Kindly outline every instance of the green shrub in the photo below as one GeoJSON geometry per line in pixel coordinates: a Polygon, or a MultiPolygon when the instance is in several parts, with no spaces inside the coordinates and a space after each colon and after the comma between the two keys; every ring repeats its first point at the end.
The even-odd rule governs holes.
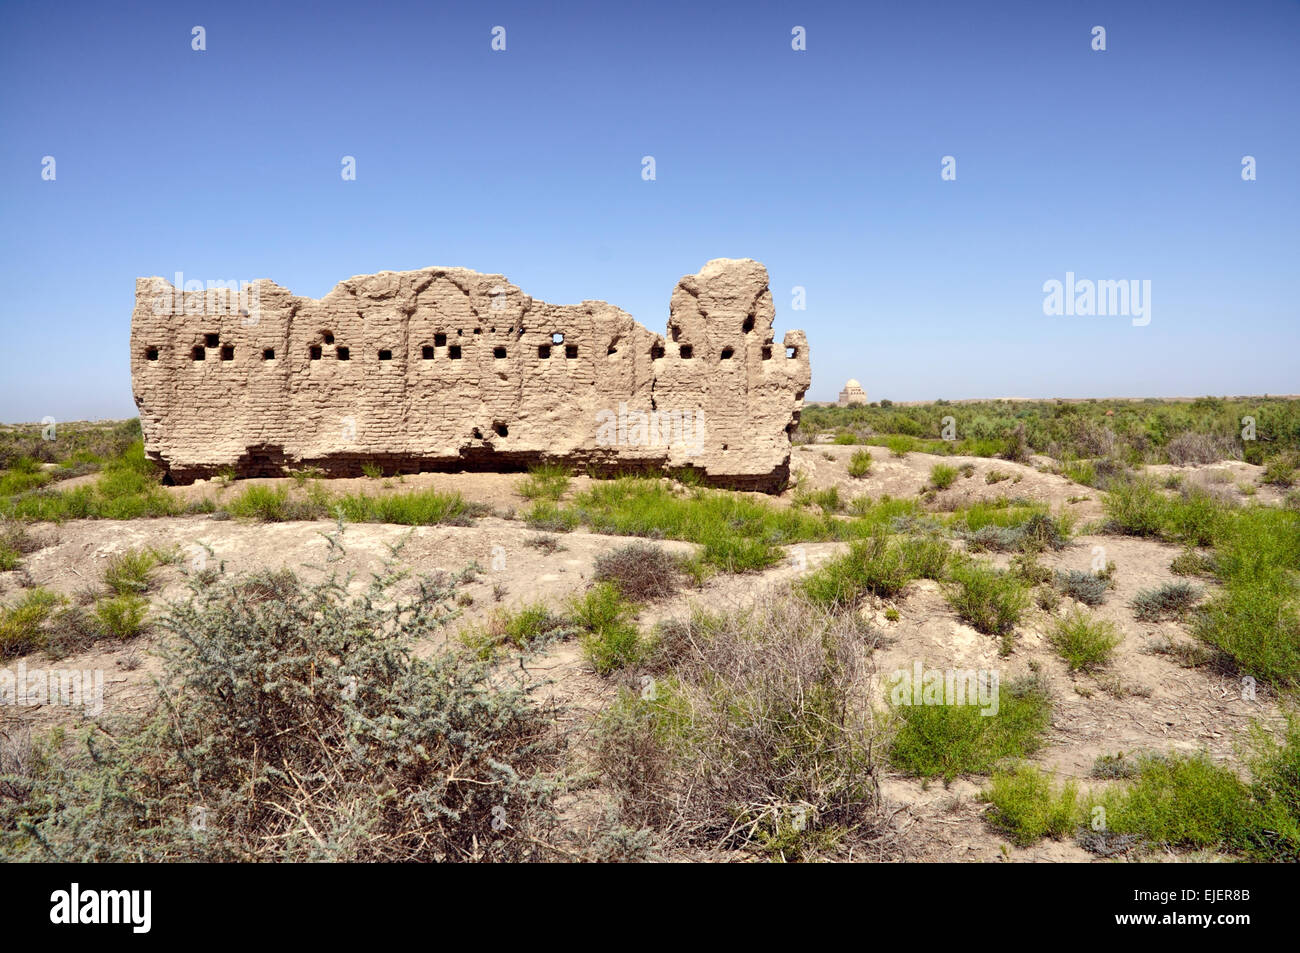
{"type": "Polygon", "coordinates": [[[93,614],[105,634],[121,640],[131,639],[142,634],[145,628],[144,622],[149,606],[148,600],[140,596],[128,594],[122,594],[99,602],[94,607],[93,614]]]}
{"type": "Polygon", "coordinates": [[[932,467],[930,474],[930,479],[931,483],[935,488],[940,490],[949,488],[955,481],[958,474],[958,470],[951,466],[944,464],[937,464],[932,467]]]}
{"type": "Polygon", "coordinates": [[[643,657],[645,646],[634,620],[636,608],[622,599],[616,586],[606,581],[592,586],[583,596],[571,601],[569,616],[581,630],[581,641],[585,656],[597,673],[604,675],[636,663],[643,657]]]}
{"type": "Polygon", "coordinates": [[[1300,687],[1300,600],[1294,575],[1295,566],[1300,566],[1300,513],[1261,506],[1247,509],[1234,516],[1215,548],[1216,570],[1224,588],[1199,609],[1194,629],[1197,637],[1231,656],[1242,671],[1287,688],[1300,687]]]}
{"type": "Polygon", "coordinates": [[[0,517],[31,521],[61,522],[70,519],[128,519],[176,515],[183,508],[158,486],[158,475],[152,463],[145,458],[141,440],[131,442],[122,454],[109,460],[94,485],[63,491],[42,487],[14,496],[0,495],[0,517]]]}
{"type": "Polygon", "coordinates": [[[544,532],[565,533],[572,531],[580,521],[579,515],[574,511],[562,508],[555,503],[547,500],[537,500],[523,516],[524,522],[532,529],[544,532]]]}
{"type": "Polygon", "coordinates": [[[1138,479],[1116,485],[1106,494],[1103,505],[1111,526],[1117,531],[1125,534],[1139,536],[1158,536],[1164,526],[1168,505],[1167,498],[1162,495],[1153,481],[1138,479]]]}
{"type": "Polygon", "coordinates": [[[828,562],[802,580],[800,587],[804,595],[816,605],[826,607],[848,607],[856,605],[867,593],[887,598],[897,595],[912,579],[915,565],[927,564],[935,558],[930,550],[910,549],[890,542],[888,535],[881,527],[870,538],[853,543],[848,553],[828,562]]]}
{"type": "Polygon", "coordinates": [[[1248,850],[1250,854],[1261,859],[1294,863],[1300,860],[1300,719],[1293,713],[1288,716],[1286,728],[1280,740],[1273,734],[1254,728],[1250,764],[1253,777],[1252,794],[1261,807],[1263,821],[1248,850]]]}
{"type": "Polygon", "coordinates": [[[0,572],[10,571],[18,568],[23,556],[40,548],[42,544],[26,530],[20,523],[0,523],[0,572]]]}
{"type": "Polygon", "coordinates": [[[518,650],[533,650],[545,641],[566,636],[572,631],[569,621],[561,616],[555,614],[542,604],[534,603],[512,611],[495,611],[484,626],[469,629],[462,633],[461,641],[483,659],[491,659],[499,649],[508,646],[518,650]]]}
{"type": "Polygon", "coordinates": [[[824,514],[813,514],[799,508],[780,508],[733,493],[700,488],[680,495],[663,482],[628,476],[596,485],[576,497],[574,503],[582,521],[598,533],[684,540],[703,545],[702,558],[706,563],[731,573],[767,568],[784,558],[779,546],[802,541],[848,538],[853,532],[864,532],[865,525],[829,520],[824,514]]]}
{"type": "Polygon", "coordinates": [[[1089,606],[1101,605],[1105,599],[1105,595],[1111,584],[1111,580],[1104,575],[1084,570],[1057,571],[1055,578],[1055,585],[1063,593],[1089,606]]]}
{"type": "Polygon", "coordinates": [[[939,581],[946,578],[948,564],[953,554],[947,542],[942,539],[931,537],[914,537],[905,539],[898,544],[906,574],[912,578],[923,578],[939,581]]]}
{"type": "Polygon", "coordinates": [[[516,486],[517,492],[527,500],[539,500],[543,499],[558,502],[568,488],[570,481],[570,474],[566,467],[553,464],[545,464],[531,467],[528,477],[518,482],[516,486]]]}
{"type": "Polygon", "coordinates": [[[1284,487],[1289,487],[1294,484],[1297,465],[1296,458],[1286,454],[1280,454],[1271,458],[1265,466],[1261,479],[1263,483],[1284,487]]]}
{"type": "Polygon", "coordinates": [[[1211,556],[1202,554],[1189,547],[1170,563],[1170,571],[1177,575],[1209,576],[1215,573],[1215,563],[1211,556]]]}
{"type": "Polygon", "coordinates": [[[0,606],[0,658],[8,658],[31,653],[45,647],[48,637],[42,627],[57,607],[64,602],[63,596],[43,588],[34,588],[25,591],[17,601],[8,606],[0,606]]]}
{"type": "Polygon", "coordinates": [[[1077,784],[1069,780],[1057,791],[1053,777],[1028,764],[1018,764],[1012,768],[995,772],[988,787],[979,798],[991,806],[986,818],[994,828],[1007,833],[1018,846],[1028,846],[1045,837],[1061,839],[1072,833],[1081,821],[1077,784]]]}
{"type": "Polygon", "coordinates": [[[1100,806],[1103,812],[1106,833],[1135,835],[1150,845],[1238,850],[1248,847],[1258,826],[1258,807],[1252,803],[1249,790],[1230,769],[1216,765],[1203,755],[1177,755],[1168,757],[1144,757],[1138,760],[1136,777],[1127,785],[1105,790],[1089,799],[1086,807],[1089,812],[1100,806]]]}
{"type": "Polygon", "coordinates": [[[949,582],[945,586],[946,599],[960,617],[981,632],[993,635],[1008,635],[1019,622],[1030,601],[1028,588],[1020,579],[1009,573],[997,570],[985,563],[967,559],[955,563],[949,570],[949,582]]]}
{"type": "Polygon", "coordinates": [[[865,450],[860,450],[853,453],[848,466],[848,472],[850,476],[857,478],[863,478],[870,474],[873,463],[873,459],[869,451],[865,450]]]}
{"type": "Polygon", "coordinates": [[[828,515],[844,510],[844,504],[839,494],[838,487],[832,487],[816,491],[796,491],[791,503],[796,507],[816,506],[828,515]]]}
{"type": "Polygon", "coordinates": [[[914,440],[908,436],[895,435],[887,438],[885,441],[885,445],[894,457],[903,458],[914,448],[914,440]]]}
{"type": "Polygon", "coordinates": [[[840,432],[835,435],[832,442],[836,445],[854,445],[858,443],[858,439],[855,433],[849,432],[840,432]]]}
{"type": "Polygon", "coordinates": [[[1036,553],[1019,553],[1011,559],[1010,571],[1028,585],[1033,586],[1049,583],[1053,578],[1054,574],[1052,570],[1038,563],[1036,553]]]}
{"type": "Polygon", "coordinates": [[[128,550],[110,558],[104,572],[104,583],[110,591],[118,595],[138,595],[149,591],[153,585],[153,571],[160,562],[153,552],[142,550],[128,550]]]}
{"type": "MultiPolygon", "coordinates": [[[[334,504],[334,510],[346,520],[353,522],[367,522],[403,525],[443,525],[466,526],[473,525],[475,518],[484,514],[487,509],[484,505],[467,502],[459,492],[440,492],[430,489],[382,495],[350,494],[339,498],[334,504]]],[[[316,503],[302,504],[316,510],[315,519],[327,515],[329,510],[316,503]]]]}
{"type": "Polygon", "coordinates": [[[1092,672],[1109,664],[1115,647],[1122,641],[1113,623],[1091,617],[1083,610],[1077,608],[1066,616],[1058,620],[1048,638],[1072,671],[1092,672]]]}
{"type": "Polygon", "coordinates": [[[1226,528],[1232,505],[1200,488],[1192,488],[1169,500],[1162,535],[1171,540],[1193,546],[1211,546],[1226,528]]]}
{"type": "Polygon", "coordinates": [[[228,511],[234,516],[266,522],[277,522],[289,519],[289,496],[287,488],[257,484],[246,487],[242,493],[236,496],[225,504],[228,511]]]}
{"type": "Polygon", "coordinates": [[[1160,586],[1139,591],[1131,603],[1136,619],[1146,622],[1155,622],[1163,619],[1181,617],[1201,596],[1201,589],[1185,582],[1171,582],[1160,586]]]}
{"type": "Polygon", "coordinates": [[[758,852],[776,860],[805,860],[844,852],[845,846],[869,840],[883,828],[875,758],[877,728],[862,704],[875,640],[857,615],[823,612],[788,590],[765,594],[747,609],[717,614],[702,613],[660,628],[653,680],[642,679],[640,691],[624,691],[596,727],[597,770],[614,791],[621,821],[633,828],[650,827],[667,843],[758,852]]]}
{"type": "Polygon", "coordinates": [[[544,846],[555,823],[550,777],[556,765],[555,714],[534,702],[522,679],[456,652],[416,657],[412,645],[433,639],[451,614],[447,590],[424,584],[412,599],[395,601],[379,584],[354,600],[335,582],[305,588],[290,575],[217,582],[170,608],[161,621],[164,670],[155,708],[140,718],[88,729],[82,746],[50,744],[29,779],[25,797],[0,801],[0,854],[8,858],[90,862],[263,861],[421,862],[548,859],[556,855],[544,846]],[[195,807],[203,807],[207,823],[200,829],[193,823],[195,807]]]}
{"type": "Polygon", "coordinates": [[[892,709],[898,726],[889,747],[890,760],[898,770],[924,778],[942,777],[947,782],[961,774],[987,774],[1002,758],[1026,756],[1041,748],[1043,735],[1050,722],[1051,705],[1045,685],[1030,677],[1000,687],[997,714],[985,715],[977,705],[940,704],[898,705],[892,709]]]}
{"type": "Polygon", "coordinates": [[[1076,460],[1064,462],[1062,470],[1065,477],[1075,483],[1091,487],[1096,487],[1098,483],[1098,476],[1094,463],[1090,460],[1076,460]]]}

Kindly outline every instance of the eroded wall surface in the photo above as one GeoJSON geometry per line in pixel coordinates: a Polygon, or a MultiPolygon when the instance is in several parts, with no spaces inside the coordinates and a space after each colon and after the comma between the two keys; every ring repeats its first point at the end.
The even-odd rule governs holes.
{"type": "Polygon", "coordinates": [[[679,281],[672,294],[667,335],[659,336],[603,300],[556,306],[532,298],[502,277],[452,267],[348,278],[319,300],[300,297],[265,279],[242,292],[177,290],[165,278],[138,278],[131,336],[132,381],[148,456],[164,465],[178,484],[233,468],[239,475],[273,475],[312,465],[332,474],[356,475],[367,461],[391,471],[510,468],[547,460],[619,470],[698,468],[711,483],[767,490],[778,488],[789,472],[790,440],[811,375],[804,333],[789,330],[780,344],[772,340],[774,311],[765,267],[751,259],[718,259],[679,281]]]}

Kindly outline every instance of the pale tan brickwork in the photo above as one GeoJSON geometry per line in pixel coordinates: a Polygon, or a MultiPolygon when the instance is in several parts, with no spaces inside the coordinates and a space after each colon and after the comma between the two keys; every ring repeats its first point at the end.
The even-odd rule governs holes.
{"type": "Polygon", "coordinates": [[[789,472],[790,440],[811,375],[805,334],[788,330],[781,345],[773,341],[774,310],[765,267],[750,259],[717,259],[678,283],[672,295],[667,337],[653,334],[620,309],[602,301],[553,306],[527,296],[503,277],[448,267],[360,276],[342,282],[320,300],[296,296],[267,279],[254,282],[243,296],[211,291],[177,293],[165,278],[138,278],[131,336],[132,379],[148,456],[163,465],[180,484],[230,468],[242,475],[278,475],[291,468],[314,466],[333,474],[355,475],[370,461],[388,473],[446,469],[508,469],[546,460],[622,471],[697,468],[711,483],[770,490],[780,487],[789,472]]]}

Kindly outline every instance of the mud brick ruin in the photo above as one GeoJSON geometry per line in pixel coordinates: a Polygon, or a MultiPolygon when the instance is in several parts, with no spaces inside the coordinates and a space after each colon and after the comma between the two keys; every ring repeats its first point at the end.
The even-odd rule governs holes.
{"type": "Polygon", "coordinates": [[[600,300],[556,306],[533,299],[503,278],[454,267],[352,277],[318,300],[296,296],[268,279],[250,283],[241,294],[217,288],[184,292],[162,278],[138,278],[131,336],[131,372],[148,457],[164,465],[172,482],[185,483],[229,470],[245,476],[280,475],[293,468],[317,467],[331,475],[359,475],[368,462],[388,473],[442,470],[511,470],[538,462],[591,465],[609,472],[696,468],[708,483],[769,491],[779,489],[789,473],[790,441],[810,379],[809,349],[802,331],[788,331],[779,346],[773,339],[774,309],[765,267],[751,259],[717,259],[678,283],[672,294],[667,337],[650,332],[622,310],[600,300]]]}

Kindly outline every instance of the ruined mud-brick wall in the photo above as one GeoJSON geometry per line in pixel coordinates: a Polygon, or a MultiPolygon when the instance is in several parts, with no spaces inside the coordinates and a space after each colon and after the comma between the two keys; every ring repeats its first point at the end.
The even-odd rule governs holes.
{"type": "Polygon", "coordinates": [[[804,333],[789,330],[780,346],[773,341],[774,310],[765,267],[752,260],[717,259],[680,281],[672,294],[667,338],[652,333],[623,311],[600,300],[560,306],[534,300],[501,277],[451,267],[353,277],[319,300],[299,297],[268,280],[256,281],[243,301],[216,291],[181,292],[163,278],[138,278],[131,336],[132,379],[148,456],[164,465],[178,484],[232,469],[240,475],[278,475],[291,468],[320,467],[328,473],[354,475],[369,461],[390,473],[422,470],[512,468],[545,460],[619,470],[697,468],[711,483],[772,490],[788,475],[790,440],[811,375],[804,333]]]}

